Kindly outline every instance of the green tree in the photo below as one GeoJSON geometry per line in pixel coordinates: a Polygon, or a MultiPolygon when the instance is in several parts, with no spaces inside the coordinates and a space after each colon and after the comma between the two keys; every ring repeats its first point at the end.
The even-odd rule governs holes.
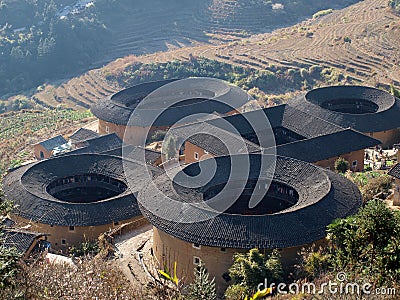
{"type": "Polygon", "coordinates": [[[392,85],[390,85],[390,91],[392,95],[398,98],[400,98],[400,91],[392,85]]]}
{"type": "Polygon", "coordinates": [[[379,284],[387,283],[391,284],[400,282],[400,217],[398,212],[393,212],[381,200],[372,200],[354,216],[343,219],[337,220],[328,226],[328,236],[331,241],[331,245],[332,263],[336,270],[340,271],[344,271],[355,276],[360,274],[372,282],[379,284]]]}
{"type": "Polygon", "coordinates": [[[341,157],[339,157],[335,162],[335,169],[337,172],[344,173],[348,170],[349,170],[349,162],[343,158],[341,157]]]}
{"type": "MultiPolygon", "coordinates": [[[[14,248],[9,248],[4,245],[4,241],[0,233],[0,290],[7,291],[14,295],[14,291],[18,290],[18,285],[16,281],[16,277],[20,270],[20,262],[21,254],[14,248]]],[[[3,228],[3,222],[7,215],[11,210],[13,206],[10,202],[5,200],[3,193],[0,189],[0,230],[4,229],[3,228]]],[[[0,296],[2,296],[1,292],[0,296]]]]}
{"type": "Polygon", "coordinates": [[[195,278],[193,283],[189,285],[189,294],[187,298],[189,300],[215,300],[216,298],[215,278],[209,281],[209,275],[203,263],[197,271],[197,267],[194,272],[195,278]]]}
{"type": "Polygon", "coordinates": [[[100,251],[98,242],[92,242],[86,241],[77,246],[73,246],[69,248],[69,254],[75,257],[88,256],[93,256],[97,255],[100,251]]]}
{"type": "Polygon", "coordinates": [[[229,274],[232,280],[232,285],[227,289],[226,293],[227,299],[235,299],[233,291],[237,291],[239,290],[247,295],[253,294],[257,291],[259,283],[264,283],[266,279],[268,283],[276,283],[282,279],[283,271],[279,253],[275,250],[269,253],[263,254],[257,249],[252,249],[248,252],[243,254],[241,253],[234,254],[234,262],[229,270],[229,274]]]}
{"type": "Polygon", "coordinates": [[[175,138],[172,135],[168,135],[164,141],[163,144],[163,154],[165,154],[168,160],[176,157],[177,155],[176,142],[175,138]]]}

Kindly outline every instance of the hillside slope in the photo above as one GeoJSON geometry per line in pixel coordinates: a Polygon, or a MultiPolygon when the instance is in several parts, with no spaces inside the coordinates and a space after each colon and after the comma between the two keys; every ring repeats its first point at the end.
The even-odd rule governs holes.
{"type": "Polygon", "coordinates": [[[60,134],[66,136],[75,130],[95,120],[91,113],[87,111],[78,112],[71,110],[64,110],[57,109],[53,110],[25,110],[3,114],[0,120],[0,176],[10,167],[18,165],[22,162],[33,159],[32,145],[40,141],[60,134]]]}
{"type": "Polygon", "coordinates": [[[304,68],[308,70],[314,66],[337,69],[341,73],[349,75],[356,84],[366,84],[375,86],[379,84],[400,86],[400,54],[398,47],[400,40],[400,17],[394,14],[389,8],[386,0],[365,0],[342,10],[337,11],[317,19],[311,19],[294,26],[278,30],[268,34],[255,35],[248,38],[220,45],[202,45],[177,49],[170,51],[140,56],[130,56],[120,59],[100,69],[90,71],[78,78],[73,79],[56,88],[49,86],[34,96],[36,100],[54,106],[61,103],[74,108],[86,108],[94,101],[118,89],[117,83],[106,80],[107,75],[123,73],[125,69],[134,64],[165,62],[176,60],[188,60],[191,56],[208,58],[235,65],[239,65],[251,69],[257,69],[262,70],[274,66],[288,70],[304,68]]]}
{"type": "MultiPolygon", "coordinates": [[[[307,18],[317,11],[328,8],[343,8],[360,0],[338,0],[331,3],[321,0],[280,0],[278,5],[272,1],[256,0],[221,0],[173,1],[151,0],[139,3],[129,0],[120,0],[103,20],[112,33],[109,45],[104,47],[101,57],[103,62],[130,54],[137,54],[152,53],[156,51],[180,48],[194,43],[203,42],[217,43],[235,40],[254,34],[269,32],[277,28],[287,27],[307,18]]],[[[102,63],[99,60],[96,64],[102,63]]]]}

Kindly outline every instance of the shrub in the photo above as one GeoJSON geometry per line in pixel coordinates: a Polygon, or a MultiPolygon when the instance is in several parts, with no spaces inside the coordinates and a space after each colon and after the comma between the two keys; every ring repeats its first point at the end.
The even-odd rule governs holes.
{"type": "MultiPolygon", "coordinates": [[[[16,248],[5,247],[4,242],[0,232],[0,298],[3,299],[9,298],[14,295],[19,294],[19,285],[17,281],[17,277],[21,270],[21,266],[20,261],[22,255],[18,252],[16,248]]],[[[2,190],[0,188],[0,230],[2,229],[4,220],[13,207],[12,203],[5,200],[2,190]]]]}
{"type": "Polygon", "coordinates": [[[335,170],[338,172],[342,173],[346,173],[347,170],[349,170],[349,162],[343,158],[339,157],[335,162],[335,170]]]}
{"type": "Polygon", "coordinates": [[[149,139],[148,137],[147,143],[150,143],[158,141],[162,141],[164,138],[167,132],[168,131],[162,130],[156,130],[150,137],[149,139]]]}
{"type": "Polygon", "coordinates": [[[400,216],[398,212],[392,212],[381,200],[372,200],[354,216],[343,219],[337,220],[328,226],[328,233],[331,243],[332,264],[337,271],[344,271],[348,274],[353,275],[362,275],[364,279],[379,285],[384,284],[391,285],[400,281],[400,272],[398,271],[400,267],[400,216]]]}
{"type": "Polygon", "coordinates": [[[195,269],[194,273],[195,277],[194,282],[189,285],[189,294],[186,300],[215,300],[216,298],[215,278],[209,281],[209,275],[204,265],[201,265],[199,270],[195,269]]]}
{"type": "Polygon", "coordinates": [[[30,265],[25,268],[27,279],[27,298],[40,299],[114,299],[118,300],[129,299],[143,299],[143,297],[139,297],[139,292],[134,290],[130,283],[120,270],[114,267],[109,263],[101,259],[91,260],[85,259],[78,263],[76,268],[64,265],[48,264],[44,259],[30,265]]]}
{"type": "Polygon", "coordinates": [[[362,193],[364,202],[367,202],[371,200],[377,195],[381,193],[387,194],[389,190],[392,186],[392,178],[388,175],[384,175],[370,179],[366,185],[362,187],[361,191],[362,193]]]}
{"type": "Polygon", "coordinates": [[[225,296],[226,300],[241,300],[246,298],[248,291],[246,287],[242,285],[238,284],[235,284],[228,287],[225,293],[225,296]]]}
{"type": "Polygon", "coordinates": [[[351,43],[351,38],[347,36],[345,37],[343,38],[345,39],[343,39],[345,43],[351,43]]]}
{"type": "Polygon", "coordinates": [[[305,277],[313,279],[325,273],[329,270],[331,258],[330,254],[322,248],[320,248],[314,251],[313,247],[308,249],[303,249],[301,255],[302,264],[301,265],[302,273],[304,273],[305,277]]]}
{"type": "Polygon", "coordinates": [[[390,85],[390,91],[392,95],[398,98],[400,98],[400,91],[392,85],[390,85]]]}
{"type": "Polygon", "coordinates": [[[248,252],[243,254],[239,253],[234,255],[234,262],[229,271],[229,275],[232,280],[232,286],[227,290],[229,297],[232,297],[233,290],[238,291],[243,291],[247,295],[252,294],[256,292],[260,283],[264,283],[266,279],[268,283],[272,283],[280,281],[282,278],[283,271],[279,254],[276,250],[265,254],[260,253],[258,249],[252,249],[248,252]]]}
{"type": "Polygon", "coordinates": [[[315,19],[319,18],[326,15],[331,14],[333,11],[333,9],[325,9],[327,10],[322,10],[317,12],[313,14],[312,18],[315,19]]]}
{"type": "Polygon", "coordinates": [[[77,246],[73,246],[69,248],[69,254],[75,257],[88,256],[88,255],[93,257],[94,256],[99,253],[99,246],[97,242],[84,242],[77,246]]]}

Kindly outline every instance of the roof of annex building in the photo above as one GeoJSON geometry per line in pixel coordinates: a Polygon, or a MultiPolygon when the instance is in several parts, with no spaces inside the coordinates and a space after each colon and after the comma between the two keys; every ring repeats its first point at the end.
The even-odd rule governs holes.
{"type": "Polygon", "coordinates": [[[398,179],[400,179],[400,163],[397,164],[390,170],[388,174],[398,179]]]}
{"type": "Polygon", "coordinates": [[[271,149],[276,145],[276,155],[290,157],[310,162],[315,162],[355,151],[364,149],[378,145],[380,141],[352,129],[346,129],[284,104],[278,106],[210,120],[200,123],[195,123],[174,128],[170,131],[179,139],[186,140],[215,156],[221,156],[231,154],[250,153],[254,153],[261,150],[272,155],[271,149]]]}
{"type": "Polygon", "coordinates": [[[37,144],[39,144],[45,148],[46,150],[50,151],[57,147],[67,143],[67,141],[63,136],[59,135],[57,136],[56,136],[47,140],[42,141],[37,144]]]}

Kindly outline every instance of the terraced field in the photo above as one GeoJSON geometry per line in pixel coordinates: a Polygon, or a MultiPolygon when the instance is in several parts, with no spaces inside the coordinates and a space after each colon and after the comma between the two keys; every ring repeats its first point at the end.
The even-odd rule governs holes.
{"type": "Polygon", "coordinates": [[[214,47],[200,47],[189,49],[182,49],[158,55],[149,55],[141,58],[143,62],[155,61],[162,61],[187,58],[189,50],[193,55],[199,55],[255,68],[263,68],[271,64],[292,68],[305,68],[316,65],[341,69],[350,74],[361,82],[371,83],[376,82],[399,84],[399,57],[398,46],[400,38],[399,17],[392,14],[387,7],[387,0],[368,0],[316,20],[309,20],[298,25],[273,32],[272,34],[265,34],[252,37],[241,41],[214,47]]]}
{"type": "Polygon", "coordinates": [[[56,109],[58,110],[45,110],[39,111],[29,110],[4,114],[0,119],[0,177],[9,166],[16,165],[22,162],[33,159],[32,145],[44,139],[61,134],[65,136],[72,133],[73,131],[94,120],[94,117],[87,111],[78,112],[71,110],[56,109]]]}
{"type": "MultiPolygon", "coordinates": [[[[91,71],[82,76],[65,83],[57,88],[47,87],[45,91],[34,95],[38,100],[51,105],[62,103],[73,108],[85,108],[97,99],[118,89],[116,85],[105,80],[105,75],[121,72],[127,66],[137,63],[167,62],[173,60],[188,60],[190,56],[200,56],[254,69],[263,69],[272,65],[280,66],[288,70],[304,68],[309,69],[313,66],[320,66],[324,68],[334,68],[350,77],[354,83],[361,83],[375,86],[393,84],[400,87],[400,52],[398,51],[400,42],[400,17],[393,14],[387,6],[387,0],[365,0],[354,5],[315,20],[311,19],[291,27],[277,30],[267,34],[261,34],[235,41],[218,45],[200,45],[140,56],[129,56],[112,63],[100,69],[91,71]]],[[[231,8],[226,8],[227,16],[231,8]]]]}
{"type": "Polygon", "coordinates": [[[280,0],[281,6],[274,6],[272,1],[258,0],[208,0],[186,1],[175,1],[149,0],[138,4],[133,1],[120,0],[115,11],[111,10],[106,18],[105,23],[112,32],[111,42],[104,49],[101,60],[96,65],[130,54],[139,55],[162,50],[175,49],[198,43],[209,43],[218,44],[223,42],[236,40],[254,34],[269,32],[275,29],[292,25],[311,16],[316,11],[327,8],[340,8],[357,2],[360,0],[337,0],[331,5],[322,0],[280,0]]]}

